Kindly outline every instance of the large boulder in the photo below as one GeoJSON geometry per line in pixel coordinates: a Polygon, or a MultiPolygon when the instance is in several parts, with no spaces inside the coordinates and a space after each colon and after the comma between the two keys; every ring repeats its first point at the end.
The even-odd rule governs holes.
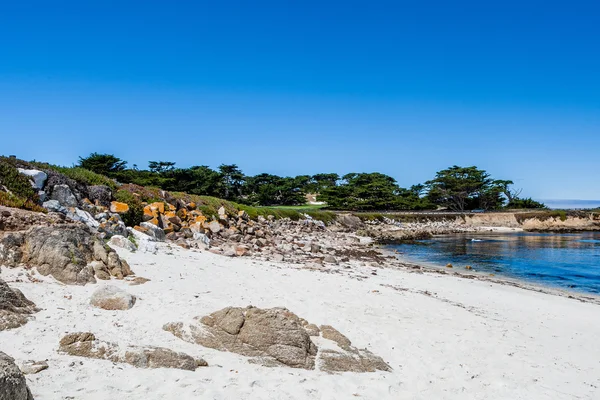
{"type": "Polygon", "coordinates": [[[28,320],[31,314],[35,313],[37,310],[34,303],[27,299],[19,290],[10,288],[7,283],[0,279],[0,331],[17,328],[25,324],[28,320]]]}
{"type": "Polygon", "coordinates": [[[96,185],[88,187],[88,199],[94,203],[106,207],[110,207],[111,203],[112,195],[112,191],[108,186],[100,185],[96,185]]]}
{"type": "Polygon", "coordinates": [[[59,185],[54,185],[50,198],[59,202],[61,206],[66,207],[77,207],[78,203],[77,199],[71,190],[69,186],[65,184],[59,185]]]}
{"type": "Polygon", "coordinates": [[[133,307],[136,301],[136,297],[117,287],[111,285],[107,285],[99,288],[94,291],[90,300],[90,305],[107,310],[127,310],[133,307]]]}
{"type": "Polygon", "coordinates": [[[33,188],[37,190],[42,190],[46,181],[48,176],[45,172],[34,169],[29,169],[17,168],[20,173],[29,177],[31,181],[33,188]]]}
{"type": "Polygon", "coordinates": [[[350,229],[351,230],[355,231],[364,227],[364,224],[360,218],[351,214],[338,214],[335,220],[343,226],[350,229]]]}
{"type": "Polygon", "coordinates": [[[163,329],[186,341],[222,351],[228,351],[250,357],[252,362],[270,366],[288,366],[297,368],[314,369],[316,363],[320,370],[332,373],[339,372],[360,372],[391,371],[390,367],[384,360],[365,349],[360,350],[353,346],[349,339],[331,326],[325,325],[319,328],[284,308],[260,309],[250,306],[246,308],[229,307],[201,318],[197,317],[192,324],[176,323],[166,324],[163,329]],[[319,338],[325,346],[319,351],[310,336],[319,338]]]}
{"type": "Polygon", "coordinates": [[[138,368],[174,368],[193,371],[198,367],[209,365],[202,359],[196,359],[184,353],[176,352],[166,348],[158,347],[146,347],[128,346],[123,348],[117,344],[96,339],[92,333],[88,332],[80,332],[66,335],[61,340],[59,346],[59,351],[68,355],[75,356],[107,360],[120,363],[126,363],[138,368]]]}
{"type": "Polygon", "coordinates": [[[14,362],[14,359],[2,352],[0,352],[0,400],[33,400],[33,397],[27,385],[25,377],[14,362]]]}
{"type": "Polygon", "coordinates": [[[55,188],[58,185],[65,185],[69,187],[70,191],[75,197],[79,201],[83,199],[88,197],[88,190],[86,185],[69,178],[61,173],[50,169],[48,169],[43,171],[47,173],[48,177],[45,187],[45,190],[49,196],[52,196],[55,188]]]}
{"type": "Polygon", "coordinates": [[[104,245],[90,230],[87,226],[80,224],[64,224],[52,226],[35,226],[24,232],[13,232],[0,236],[0,263],[10,266],[21,264],[36,266],[42,275],[51,275],[56,279],[67,284],[76,284],[83,285],[96,282],[96,278],[107,279],[114,277],[121,279],[133,273],[125,260],[121,260],[115,251],[104,245]]]}
{"type": "Polygon", "coordinates": [[[284,365],[297,368],[314,369],[317,348],[302,325],[300,319],[294,314],[284,308],[261,309],[250,306],[246,308],[240,308],[228,307],[200,319],[202,326],[192,325],[186,328],[182,323],[169,324],[165,325],[164,329],[185,340],[222,351],[228,351],[251,357],[256,357],[263,363],[269,365],[284,365]]]}

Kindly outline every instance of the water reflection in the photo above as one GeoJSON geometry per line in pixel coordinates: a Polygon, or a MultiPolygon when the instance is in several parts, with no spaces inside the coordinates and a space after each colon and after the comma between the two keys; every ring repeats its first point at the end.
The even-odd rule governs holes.
{"type": "Polygon", "coordinates": [[[479,271],[500,274],[512,277],[565,288],[596,293],[600,293],[600,231],[570,234],[524,233],[511,234],[459,235],[443,236],[423,242],[424,246],[414,245],[393,246],[408,258],[417,261],[433,263],[442,266],[451,263],[458,267],[468,265],[479,271]]]}

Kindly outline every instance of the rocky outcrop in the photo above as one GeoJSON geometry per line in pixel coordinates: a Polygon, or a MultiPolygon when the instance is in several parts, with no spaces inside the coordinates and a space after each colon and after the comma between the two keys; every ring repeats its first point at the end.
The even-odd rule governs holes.
{"type": "Polygon", "coordinates": [[[251,357],[250,361],[268,366],[287,366],[297,368],[314,369],[316,364],[322,370],[328,372],[359,372],[390,371],[391,369],[382,359],[366,350],[360,350],[352,346],[350,340],[330,326],[318,327],[301,318],[284,308],[261,309],[250,306],[246,308],[229,307],[198,319],[193,324],[175,323],[166,324],[163,329],[186,341],[222,351],[227,351],[251,357]],[[324,339],[332,341],[331,345],[320,351],[310,338],[320,336],[324,339]]]}
{"type": "Polygon", "coordinates": [[[96,339],[92,333],[88,332],[80,332],[66,335],[60,341],[59,348],[59,352],[73,356],[107,360],[119,363],[126,363],[138,368],[173,368],[194,371],[197,367],[209,365],[202,359],[196,359],[184,353],[176,352],[166,348],[158,347],[146,347],[132,346],[122,347],[117,344],[96,339]]]}
{"type": "Polygon", "coordinates": [[[0,400],[33,400],[33,397],[27,385],[25,377],[14,362],[14,359],[2,352],[0,352],[0,400]]]}
{"type": "Polygon", "coordinates": [[[297,316],[284,308],[260,309],[252,307],[242,308],[229,307],[200,319],[201,325],[189,325],[189,333],[182,323],[169,324],[165,325],[164,329],[185,340],[207,347],[223,351],[228,351],[247,356],[261,359],[260,361],[269,365],[283,365],[296,368],[313,369],[317,352],[317,348],[312,341],[297,316]]]}
{"type": "Polygon", "coordinates": [[[88,283],[95,283],[97,279],[109,279],[113,277],[121,279],[133,273],[125,260],[121,260],[114,250],[103,244],[86,226],[79,224],[65,224],[47,227],[43,226],[35,226],[24,232],[11,232],[0,237],[0,264],[11,266],[22,264],[29,266],[36,266],[41,275],[51,275],[56,279],[64,283],[84,285],[88,283]]]}
{"type": "Polygon", "coordinates": [[[10,288],[1,278],[0,281],[0,331],[17,328],[27,323],[31,315],[37,311],[35,304],[26,298],[19,290],[10,288]]]}
{"type": "Polygon", "coordinates": [[[48,214],[19,209],[0,206],[0,235],[2,232],[21,231],[26,230],[35,225],[40,225],[47,226],[66,223],[65,218],[63,215],[55,213],[48,213],[48,214]]]}
{"type": "Polygon", "coordinates": [[[95,290],[90,300],[90,304],[96,307],[107,310],[127,310],[133,307],[136,301],[136,297],[117,287],[110,285],[106,285],[95,290]]]}

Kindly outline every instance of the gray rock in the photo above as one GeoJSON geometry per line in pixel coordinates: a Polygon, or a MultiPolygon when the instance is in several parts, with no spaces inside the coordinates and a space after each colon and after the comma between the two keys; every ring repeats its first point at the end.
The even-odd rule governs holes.
{"type": "Polygon", "coordinates": [[[78,204],[77,198],[75,196],[72,192],[69,186],[65,184],[55,185],[52,192],[51,199],[59,202],[61,206],[68,207],[76,207],[78,204]]]}
{"type": "Polygon", "coordinates": [[[107,310],[127,310],[133,307],[136,301],[136,297],[117,287],[111,285],[107,285],[99,288],[93,293],[90,302],[93,306],[107,310]]]}
{"type": "Polygon", "coordinates": [[[325,263],[336,264],[338,263],[336,258],[334,256],[330,255],[326,255],[324,258],[324,261],[325,263]]]}
{"type": "Polygon", "coordinates": [[[17,328],[27,323],[31,315],[37,311],[35,304],[26,298],[21,291],[9,287],[7,283],[0,279],[0,331],[17,328]]]}
{"type": "Polygon", "coordinates": [[[166,240],[166,235],[163,229],[151,223],[147,222],[143,222],[139,225],[146,229],[148,235],[161,242],[166,240]]]}
{"type": "Polygon", "coordinates": [[[14,362],[14,359],[2,352],[0,352],[0,400],[33,400],[33,397],[27,385],[25,377],[14,362]]]}
{"type": "Polygon", "coordinates": [[[105,207],[110,207],[111,202],[112,198],[112,193],[111,189],[107,186],[101,185],[96,185],[88,187],[88,199],[94,203],[96,203],[105,207]]]}
{"type": "Polygon", "coordinates": [[[45,172],[33,169],[26,169],[18,168],[19,172],[29,177],[32,182],[32,187],[38,190],[43,189],[45,183],[48,177],[48,176],[45,172]]]}
{"type": "Polygon", "coordinates": [[[42,206],[48,210],[48,211],[57,212],[62,214],[66,214],[68,210],[60,204],[58,200],[49,200],[44,202],[43,202],[42,206]]]}
{"type": "Polygon", "coordinates": [[[361,219],[360,218],[350,214],[339,214],[336,218],[337,222],[338,222],[345,227],[350,229],[353,230],[361,229],[364,225],[361,219]]]}
{"type": "Polygon", "coordinates": [[[20,249],[22,256],[20,262],[33,266],[37,266],[38,272],[43,275],[51,275],[62,283],[83,285],[96,282],[94,268],[89,265],[92,261],[102,261],[106,266],[111,276],[121,279],[126,276],[133,274],[129,266],[124,260],[120,260],[117,254],[111,248],[105,248],[86,226],[79,224],[66,224],[47,227],[41,226],[35,226],[24,233],[22,245],[20,249]]]}

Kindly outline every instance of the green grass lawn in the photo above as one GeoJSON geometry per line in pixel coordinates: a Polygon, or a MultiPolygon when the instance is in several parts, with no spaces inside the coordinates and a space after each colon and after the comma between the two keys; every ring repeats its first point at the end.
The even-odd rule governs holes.
{"type": "Polygon", "coordinates": [[[326,204],[320,205],[315,205],[307,204],[305,205],[283,206],[270,206],[260,207],[263,208],[277,209],[288,210],[292,210],[302,212],[313,211],[317,211],[323,208],[327,207],[327,205],[326,204]]]}

